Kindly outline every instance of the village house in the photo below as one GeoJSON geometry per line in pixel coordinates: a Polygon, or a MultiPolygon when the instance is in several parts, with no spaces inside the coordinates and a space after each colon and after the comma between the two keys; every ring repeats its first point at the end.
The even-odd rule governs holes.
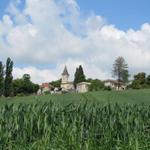
{"type": "Polygon", "coordinates": [[[109,80],[105,80],[104,83],[105,87],[109,87],[114,90],[125,90],[126,89],[126,85],[122,82],[119,82],[115,80],[113,80],[107,79],[109,80]]]}
{"type": "Polygon", "coordinates": [[[40,85],[40,87],[37,93],[39,94],[37,95],[39,95],[43,94],[47,92],[51,92],[54,88],[51,84],[47,83],[42,83],[42,85],[40,85]]]}
{"type": "Polygon", "coordinates": [[[82,82],[77,84],[76,91],[80,93],[84,93],[89,91],[89,87],[91,83],[86,82],[82,82]]]}
{"type": "Polygon", "coordinates": [[[69,75],[66,65],[62,74],[62,81],[61,85],[62,91],[69,91],[67,92],[72,91],[82,93],[88,92],[89,91],[89,87],[90,83],[86,82],[82,82],[77,84],[76,89],[73,82],[71,81],[69,81],[69,75]]]}

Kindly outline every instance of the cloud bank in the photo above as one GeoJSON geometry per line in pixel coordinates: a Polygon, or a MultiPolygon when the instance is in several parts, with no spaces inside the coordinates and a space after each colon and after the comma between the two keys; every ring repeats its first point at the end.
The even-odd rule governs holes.
{"type": "Polygon", "coordinates": [[[111,77],[111,71],[114,60],[119,56],[123,56],[129,65],[131,73],[135,73],[139,71],[143,71],[150,73],[149,69],[150,59],[150,24],[148,23],[143,24],[140,29],[136,31],[130,28],[128,31],[123,31],[115,27],[115,25],[107,24],[106,20],[100,16],[90,13],[85,15],[80,8],[75,0],[25,0],[25,2],[19,0],[10,3],[5,13],[0,21],[0,55],[2,60],[5,60],[8,56],[12,58],[16,64],[26,64],[26,67],[19,67],[15,66],[14,71],[14,77],[16,78],[21,76],[25,73],[30,73],[33,81],[38,83],[59,79],[64,65],[68,66],[69,71],[73,79],[73,74],[77,65],[82,64],[84,68],[87,77],[90,77],[104,79],[111,77]],[[44,69],[39,68],[36,66],[52,65],[56,67],[44,69]]]}

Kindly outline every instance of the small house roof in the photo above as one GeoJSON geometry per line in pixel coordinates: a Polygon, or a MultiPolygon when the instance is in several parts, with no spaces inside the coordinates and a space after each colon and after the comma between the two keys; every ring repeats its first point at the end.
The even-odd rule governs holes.
{"type": "Polygon", "coordinates": [[[91,85],[91,83],[87,82],[81,82],[76,85],[91,85]]]}
{"type": "Polygon", "coordinates": [[[62,75],[66,75],[69,76],[69,75],[66,65],[64,69],[64,70],[62,74],[62,75]]]}
{"type": "Polygon", "coordinates": [[[41,83],[43,84],[39,86],[42,88],[54,88],[52,87],[54,86],[49,83],[41,83]]]}
{"type": "Polygon", "coordinates": [[[117,80],[113,80],[109,79],[102,82],[106,83],[110,82],[109,83],[117,84],[124,85],[124,83],[120,81],[119,83],[117,80]]]}

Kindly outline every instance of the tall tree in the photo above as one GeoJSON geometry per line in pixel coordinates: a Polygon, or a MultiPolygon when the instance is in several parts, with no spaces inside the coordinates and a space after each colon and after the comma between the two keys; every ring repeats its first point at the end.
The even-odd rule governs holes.
{"type": "Polygon", "coordinates": [[[74,85],[76,88],[76,84],[78,83],[79,74],[79,70],[77,66],[76,71],[74,77],[74,85]]]}
{"type": "Polygon", "coordinates": [[[6,65],[6,72],[4,84],[4,94],[6,97],[14,95],[13,94],[13,82],[12,84],[13,78],[12,74],[13,68],[13,61],[9,58],[7,58],[6,65]]]}
{"type": "Polygon", "coordinates": [[[0,62],[0,95],[1,97],[4,93],[4,67],[1,61],[0,62]]]}
{"type": "Polygon", "coordinates": [[[113,65],[113,77],[116,77],[118,82],[118,87],[119,89],[120,85],[119,83],[122,82],[126,83],[128,80],[129,75],[128,70],[128,64],[126,63],[124,58],[122,57],[118,57],[115,61],[113,65]]]}
{"type": "Polygon", "coordinates": [[[86,77],[85,77],[83,69],[81,65],[79,67],[79,78],[78,82],[82,82],[86,81],[86,77]]]}
{"type": "Polygon", "coordinates": [[[130,78],[129,71],[128,70],[124,70],[124,72],[122,78],[123,83],[128,83],[129,81],[129,76],[130,78]]]}
{"type": "Polygon", "coordinates": [[[82,82],[86,81],[86,77],[85,77],[83,69],[81,65],[77,68],[76,67],[75,77],[74,75],[75,79],[74,77],[74,84],[76,88],[76,84],[82,82]]]}

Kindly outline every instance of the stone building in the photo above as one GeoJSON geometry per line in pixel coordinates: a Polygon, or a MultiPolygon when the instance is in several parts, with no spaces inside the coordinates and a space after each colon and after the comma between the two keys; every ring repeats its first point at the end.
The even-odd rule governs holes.
{"type": "Polygon", "coordinates": [[[40,85],[40,87],[37,93],[39,95],[43,94],[47,92],[51,92],[54,88],[51,84],[47,83],[42,83],[42,85],[40,85]]]}
{"type": "Polygon", "coordinates": [[[105,86],[108,87],[109,87],[114,90],[125,90],[126,89],[126,85],[122,82],[117,83],[119,82],[115,80],[105,80],[104,83],[105,86]]]}
{"type": "Polygon", "coordinates": [[[78,83],[76,89],[77,92],[82,93],[88,92],[89,90],[90,83],[86,82],[80,82],[82,83],[78,83]]]}

